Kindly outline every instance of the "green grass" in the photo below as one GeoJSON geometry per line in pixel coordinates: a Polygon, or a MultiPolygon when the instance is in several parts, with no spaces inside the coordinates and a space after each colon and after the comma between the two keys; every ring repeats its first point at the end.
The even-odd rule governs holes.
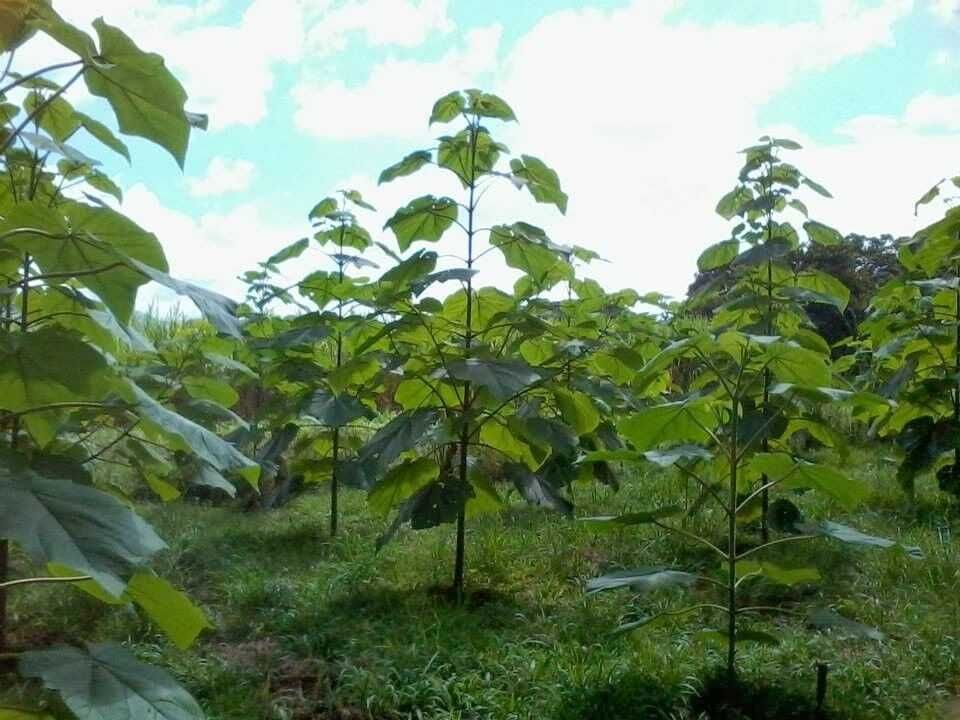
{"type": "MultiPolygon", "coordinates": [[[[473,594],[466,608],[452,606],[442,591],[452,576],[452,528],[404,533],[378,555],[373,544],[385,521],[369,516],[360,493],[347,493],[340,538],[326,537],[326,496],[320,492],[272,514],[243,514],[233,510],[178,504],[146,511],[171,546],[157,568],[203,605],[215,627],[191,651],[179,652],[137,615],[105,608],[75,592],[41,588],[17,596],[14,606],[16,637],[45,640],[116,639],[129,642],[143,658],[169,665],[215,719],[398,718],[474,719],[695,718],[692,706],[722,662],[722,651],[698,635],[720,620],[715,615],[668,621],[623,637],[609,636],[621,619],[683,604],[679,591],[634,598],[628,591],[586,598],[584,580],[609,570],[654,564],[704,564],[708,558],[691,546],[647,529],[599,535],[580,523],[512,503],[503,514],[472,519],[468,532],[468,582],[473,594]]],[[[853,549],[824,541],[770,552],[782,565],[814,564],[825,578],[819,586],[785,589],[755,587],[754,597],[798,611],[826,604],[889,635],[885,642],[874,642],[806,630],[802,618],[766,618],[750,627],[780,636],[779,646],[743,646],[740,665],[743,680],[770,709],[765,717],[808,717],[815,690],[816,662],[830,663],[828,703],[831,718],[935,718],[960,679],[960,522],[948,499],[924,484],[916,505],[907,505],[880,453],[863,450],[846,463],[848,470],[875,485],[874,498],[853,517],[803,499],[811,515],[836,519],[922,547],[926,559],[917,562],[901,552],[853,549]],[[937,527],[953,523],[953,538],[942,537],[937,527]]],[[[627,480],[619,493],[592,487],[577,487],[579,515],[607,514],[677,501],[682,495],[672,474],[652,472],[627,480]]],[[[715,520],[706,514],[688,527],[715,520]]]]}

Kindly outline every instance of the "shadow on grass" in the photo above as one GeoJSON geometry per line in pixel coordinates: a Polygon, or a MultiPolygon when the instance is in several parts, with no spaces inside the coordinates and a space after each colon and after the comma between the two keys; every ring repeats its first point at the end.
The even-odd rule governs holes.
{"type": "Polygon", "coordinates": [[[682,685],[666,686],[655,679],[641,674],[629,674],[605,685],[571,688],[552,720],[650,720],[675,718],[678,710],[686,706],[686,694],[682,685]]]}
{"type": "Polygon", "coordinates": [[[700,720],[853,720],[830,713],[829,708],[817,710],[814,688],[807,694],[777,685],[740,681],[732,698],[724,674],[711,675],[701,682],[665,685],[647,675],[630,673],[606,685],[571,689],[552,720],[632,720],[671,719],[682,715],[700,720]]]}

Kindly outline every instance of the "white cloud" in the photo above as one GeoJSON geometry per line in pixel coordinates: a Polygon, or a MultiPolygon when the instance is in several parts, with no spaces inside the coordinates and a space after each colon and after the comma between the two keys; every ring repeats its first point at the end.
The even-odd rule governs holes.
{"type": "Polygon", "coordinates": [[[187,183],[191,196],[199,198],[214,197],[246,191],[251,187],[256,173],[256,168],[254,164],[245,160],[233,160],[219,156],[212,159],[203,178],[187,178],[187,183]]]}
{"type": "Polygon", "coordinates": [[[454,30],[454,24],[448,13],[448,0],[348,0],[337,5],[321,4],[322,10],[316,14],[317,21],[308,35],[307,43],[312,55],[329,56],[344,49],[352,34],[363,34],[368,44],[372,46],[397,46],[410,48],[419,46],[434,32],[446,34],[454,30]]]}
{"type": "MultiPolygon", "coordinates": [[[[141,183],[126,190],[122,211],[147,230],[156,233],[164,248],[172,275],[210,288],[235,299],[242,299],[246,286],[237,278],[281,248],[306,234],[310,227],[300,222],[288,222],[278,218],[272,210],[256,202],[243,203],[225,212],[206,213],[195,218],[165,206],[155,194],[141,183]]],[[[142,293],[139,304],[146,307],[154,297],[166,304],[177,302],[172,294],[152,285],[142,293]]]]}
{"type": "Polygon", "coordinates": [[[925,93],[911,100],[905,111],[905,122],[913,127],[941,129],[960,131],[960,95],[947,96],[925,93]]]}
{"type": "Polygon", "coordinates": [[[469,84],[496,67],[502,30],[500,25],[470,30],[465,37],[463,47],[450,50],[437,62],[390,59],[374,67],[365,83],[358,87],[349,87],[339,80],[316,77],[303,77],[294,90],[294,98],[296,105],[295,122],[302,131],[321,137],[341,140],[380,137],[416,138],[425,135],[430,106],[438,96],[469,84]]]}
{"type": "Polygon", "coordinates": [[[960,0],[929,0],[929,9],[932,14],[944,23],[954,23],[960,16],[960,0]]]}
{"type": "MultiPolygon", "coordinates": [[[[256,125],[267,115],[278,69],[284,65],[332,54],[344,48],[351,35],[362,35],[371,46],[419,46],[434,32],[448,33],[454,26],[448,15],[447,0],[350,0],[335,3],[328,0],[244,0],[245,9],[237,21],[225,22],[221,14],[228,4],[225,0],[201,0],[170,2],[159,0],[101,0],[97,2],[74,1],[57,4],[58,12],[82,29],[89,30],[91,21],[100,16],[125,30],[141,47],[161,53],[184,83],[190,96],[190,110],[211,115],[211,130],[256,125]]],[[[65,52],[46,38],[30,44],[18,59],[18,67],[38,67],[64,57],[65,52]]]]}
{"type": "MultiPolygon", "coordinates": [[[[791,128],[760,128],[757,117],[764,105],[803,74],[824,71],[843,60],[892,43],[895,24],[913,10],[913,0],[885,0],[867,5],[855,0],[824,0],[818,21],[740,25],[725,22],[709,25],[668,19],[680,0],[636,0],[625,8],[609,11],[592,8],[556,12],[541,19],[499,63],[494,42],[484,61],[469,69],[462,64],[469,52],[452,51],[438,63],[385,62],[355,88],[336,82],[305,81],[297,90],[299,127],[318,136],[339,139],[394,137],[420,140],[426,131],[424,118],[434,98],[452,88],[475,85],[494,72],[497,81],[487,84],[513,104],[522,124],[500,131],[513,151],[537,154],[557,170],[571,199],[567,218],[506,185],[485,196],[481,225],[522,218],[543,225],[557,241],[591,247],[612,262],[596,264],[589,272],[609,286],[663,291],[680,296],[694,276],[696,258],[705,246],[729,235],[728,225],[711,211],[718,200],[735,182],[740,161],[735,151],[767,130],[795,134],[791,128]],[[345,112],[321,112],[335,106],[345,112]]],[[[944,173],[944,142],[919,137],[919,124],[933,122],[932,111],[919,102],[908,118],[863,118],[847,126],[849,141],[831,149],[812,148],[796,158],[799,165],[837,190],[838,199],[823,211],[845,231],[902,232],[913,224],[911,199],[944,173]],[[886,157],[906,163],[912,151],[916,154],[908,172],[880,171],[886,157]],[[868,168],[870,193],[859,192],[866,183],[858,168],[868,168]]],[[[460,190],[431,170],[378,189],[368,177],[351,180],[382,208],[377,224],[411,198],[427,192],[457,194],[460,190]]],[[[514,276],[489,256],[484,260],[483,283],[508,286],[514,276]]],[[[463,254],[460,239],[454,231],[437,249],[444,254],[463,254]]]]}

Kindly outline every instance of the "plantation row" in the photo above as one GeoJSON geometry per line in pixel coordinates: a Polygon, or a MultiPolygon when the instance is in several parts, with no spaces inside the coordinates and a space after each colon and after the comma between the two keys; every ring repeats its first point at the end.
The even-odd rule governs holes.
{"type": "MultiPolygon", "coordinates": [[[[330,534],[337,533],[340,488],[365,489],[371,510],[389,519],[381,546],[407,525],[416,530],[449,524],[457,539],[451,563],[453,599],[464,601],[469,553],[464,530],[472,517],[504,506],[504,480],[530,503],[573,515],[570,486],[585,481],[617,486],[621,464],[654,463],[698,489],[690,507],[653,507],[626,515],[586,519],[598,530],[653,526],[703,548],[712,559],[706,569],[648,568],[598,577],[586,590],[690,588],[694,603],[668,612],[708,617],[727,648],[727,672],[735,680],[739,642],[777,640],[751,629],[751,618],[778,608],[744,605],[739,593],[749,583],[793,584],[818,580],[816,568],[779,566],[768,559],[768,548],[797,541],[831,541],[920,553],[828,518],[806,518],[804,492],[826,495],[840,513],[868,500],[870,487],[810,458],[801,439],[844,453],[847,439],[820,414],[825,404],[902,448],[899,476],[908,495],[918,477],[933,472],[942,491],[960,496],[960,211],[954,210],[898,248],[902,271],[874,296],[860,335],[830,346],[810,319],[817,307],[847,308],[851,293],[837,278],[799,262],[810,245],[832,247],[846,242],[838,231],[808,217],[804,194],[829,192],[785,159],[799,145],[769,136],[744,151],[744,167],[716,210],[731,223],[731,237],[704,250],[698,268],[711,279],[680,305],[629,290],[609,294],[580,270],[598,256],[587,248],[560,246],[541,227],[484,213],[484,191],[504,182],[564,214],[568,199],[555,172],[535,156],[511,155],[493,131],[516,117],[504,99],[472,89],[438,99],[429,121],[450,128],[432,148],[416,150],[382,172],[380,183],[399,182],[429,166],[452,173],[462,190],[456,197],[424,195],[397,210],[385,227],[395,243],[377,242],[360,220],[370,206],[353,190],[324,199],[308,213],[316,231],[247,272],[248,295],[243,305],[170,276],[159,241],[100,198],[123,196],[98,163],[70,144],[76,137],[130,158],[127,147],[106,125],[72,107],[66,96],[80,81],[113,113],[120,131],[163,146],[182,166],[191,131],[206,120],[185,110],[186,93],[158,56],[143,52],[119,29],[98,20],[95,38],[67,23],[42,1],[12,5],[17,32],[1,39],[10,55],[37,31],[55,40],[72,59],[23,75],[7,70],[1,80],[4,178],[0,214],[0,423],[0,653],[5,662],[53,693],[79,718],[202,717],[198,704],[165,671],[145,665],[119,645],[24,647],[8,643],[6,597],[31,584],[64,584],[116,606],[134,605],[182,648],[192,644],[209,622],[185,595],[149,569],[164,543],[131,503],[144,494],[172,503],[187,494],[243,498],[248,507],[275,508],[304,484],[327,483],[331,497],[330,534]],[[142,332],[134,312],[138,289],[153,280],[191,299],[209,323],[189,323],[174,334],[142,332]],[[481,285],[475,263],[487,253],[497,253],[521,275],[511,291],[481,285]],[[315,242],[327,250],[330,262],[289,286],[279,281],[315,242]],[[723,543],[688,530],[681,516],[702,511],[721,520],[723,543]],[[463,265],[441,270],[429,243],[459,235],[463,265]],[[393,261],[375,280],[364,253],[375,244],[393,261]],[[35,566],[34,577],[13,576],[25,557],[35,566]],[[641,303],[661,306],[658,316],[633,310],[641,303]]],[[[821,608],[809,620],[869,636],[874,630],[821,608]]],[[[9,708],[0,717],[44,717],[42,711],[9,708]]],[[[932,204],[951,184],[944,182],[920,200],[932,204]]]]}

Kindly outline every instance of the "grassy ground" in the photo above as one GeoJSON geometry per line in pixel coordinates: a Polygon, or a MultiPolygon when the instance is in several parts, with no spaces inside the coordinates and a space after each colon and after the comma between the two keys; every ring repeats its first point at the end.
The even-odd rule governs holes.
{"type": "MultiPolygon", "coordinates": [[[[405,533],[378,555],[372,544],[385,522],[368,514],[361,494],[347,494],[341,537],[326,537],[326,499],[320,492],[272,514],[252,515],[225,509],[176,505],[146,511],[171,546],[158,570],[187,590],[207,611],[215,627],[191,650],[179,653],[137,615],[108,610],[78,593],[43,588],[18,596],[14,608],[19,639],[126,639],[143,658],[168,664],[215,719],[372,718],[473,719],[696,718],[696,696],[709,693],[711,673],[722,663],[721,650],[699,634],[720,620],[714,616],[671,621],[615,639],[608,634],[625,617],[678,605],[682,600],[674,591],[638,598],[627,592],[585,597],[584,580],[610,570],[655,564],[704,565],[701,552],[650,530],[598,535],[580,523],[514,504],[501,515],[472,519],[468,533],[468,583],[473,592],[468,607],[454,608],[439,591],[452,575],[452,530],[405,533]]],[[[780,636],[779,646],[743,646],[741,675],[767,717],[811,717],[817,662],[830,663],[828,705],[831,718],[939,718],[960,677],[960,518],[944,496],[922,491],[917,504],[908,507],[892,479],[891,466],[874,451],[857,451],[846,468],[875,485],[875,496],[852,518],[803,498],[811,515],[828,516],[921,547],[927,558],[915,561],[899,551],[852,550],[827,541],[770,552],[783,565],[816,564],[824,583],[784,590],[756,586],[753,598],[797,610],[824,604],[881,629],[889,639],[876,642],[808,631],[800,618],[769,618],[750,626],[780,636]]],[[[653,507],[683,497],[672,474],[652,472],[630,479],[619,493],[588,487],[577,488],[578,515],[605,514],[653,507]]]]}

